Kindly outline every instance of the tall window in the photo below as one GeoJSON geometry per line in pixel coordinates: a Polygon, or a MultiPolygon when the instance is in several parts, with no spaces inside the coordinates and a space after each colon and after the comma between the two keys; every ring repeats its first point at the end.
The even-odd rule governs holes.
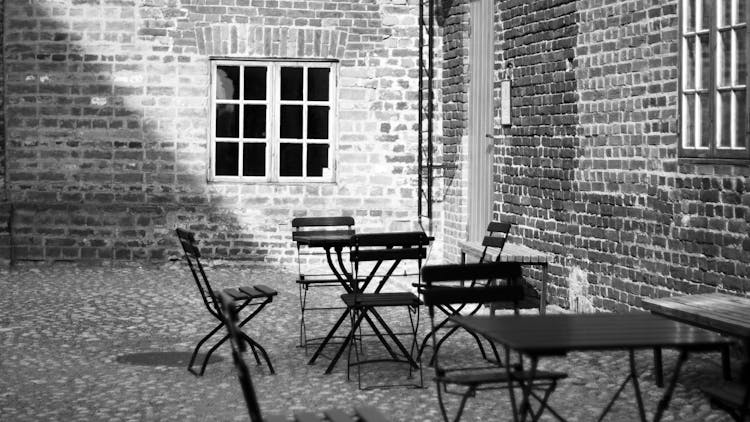
{"type": "Polygon", "coordinates": [[[211,176],[213,180],[235,180],[269,182],[288,181],[333,181],[333,126],[335,75],[335,64],[327,62],[303,62],[281,61],[270,62],[214,60],[212,64],[211,163],[211,176]]]}
{"type": "Polygon", "coordinates": [[[684,157],[750,159],[750,141],[748,133],[748,98],[747,94],[748,78],[747,68],[749,47],[747,26],[749,7],[746,0],[681,0],[681,96],[680,100],[681,132],[680,155],[684,157]]]}

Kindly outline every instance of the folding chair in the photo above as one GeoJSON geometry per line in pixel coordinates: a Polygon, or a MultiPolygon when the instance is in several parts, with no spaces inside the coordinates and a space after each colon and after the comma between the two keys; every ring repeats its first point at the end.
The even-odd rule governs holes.
{"type": "MultiPolygon", "coordinates": [[[[513,281],[519,278],[522,272],[520,264],[515,263],[495,262],[491,263],[459,264],[425,266],[422,270],[422,297],[427,306],[432,329],[434,333],[440,328],[436,320],[435,308],[454,309],[456,305],[474,304],[479,305],[495,302],[503,302],[513,304],[514,312],[518,316],[518,303],[523,299],[524,289],[513,281]],[[488,282],[494,279],[509,279],[510,283],[502,285],[495,285],[488,282]]],[[[509,363],[510,353],[506,349],[506,367],[502,367],[500,363],[480,364],[471,361],[462,353],[460,362],[453,362],[449,365],[442,365],[436,337],[432,335],[435,376],[440,410],[445,421],[450,421],[443,394],[457,394],[461,397],[454,421],[459,421],[469,397],[474,397],[477,391],[493,389],[508,389],[511,401],[515,404],[514,388],[520,388],[519,382],[526,382],[530,380],[530,372],[519,369],[522,365],[509,363]]],[[[547,405],[547,400],[556,387],[558,381],[568,375],[560,372],[537,371],[533,379],[535,389],[532,394],[539,404],[538,415],[546,408],[557,417],[563,419],[547,405]]],[[[531,407],[522,410],[531,414],[532,420],[536,420],[531,407]]]]}
{"type": "MultiPolygon", "coordinates": [[[[423,231],[410,232],[376,233],[355,235],[352,239],[352,250],[350,259],[353,265],[353,292],[341,295],[351,319],[351,330],[344,344],[349,344],[347,375],[348,379],[352,365],[357,368],[358,387],[362,390],[362,364],[388,361],[406,363],[409,368],[408,378],[412,378],[412,369],[419,369],[419,384],[407,384],[419,387],[423,386],[421,368],[414,358],[419,320],[419,307],[421,302],[415,293],[408,291],[382,292],[383,288],[401,264],[410,261],[416,261],[417,271],[411,274],[419,277],[422,261],[427,257],[427,250],[430,240],[423,231]],[[411,337],[411,344],[408,350],[378,311],[377,309],[403,307],[407,310],[411,331],[403,333],[411,337]],[[373,333],[389,354],[389,358],[362,358],[363,354],[361,336],[357,340],[353,340],[362,326],[363,321],[367,322],[373,333]],[[370,264],[369,272],[365,277],[361,274],[364,264],[370,264]],[[371,290],[367,288],[375,279],[379,279],[371,290]],[[352,350],[356,359],[352,362],[352,350]],[[379,269],[386,264],[384,272],[379,269]]],[[[367,388],[393,386],[397,385],[375,385],[367,388]]],[[[408,277],[409,273],[403,273],[408,277]]]]}
{"type": "MultiPolygon", "coordinates": [[[[193,276],[205,306],[209,312],[219,323],[205,336],[199,341],[194,350],[187,369],[195,375],[202,376],[213,352],[228,339],[228,335],[224,336],[211,347],[202,362],[199,372],[194,371],[193,367],[199,351],[205,342],[227,324],[221,312],[218,295],[223,292],[239,302],[234,312],[239,312],[248,306],[254,306],[252,312],[239,323],[239,327],[243,326],[258,314],[267,304],[271,303],[278,292],[264,285],[258,285],[224,289],[219,291],[212,288],[200,259],[201,255],[195,239],[194,233],[178,228],[176,232],[183,248],[186,260],[193,276]]],[[[262,355],[271,373],[274,374],[274,369],[264,348],[244,332],[240,331],[239,335],[250,345],[257,363],[261,364],[258,353],[262,355]]]]}
{"type": "Polygon", "coordinates": [[[739,422],[747,420],[750,415],[750,388],[746,385],[736,382],[724,382],[717,385],[700,388],[707,396],[712,406],[728,413],[734,420],[739,422]]]}
{"type": "MultiPolygon", "coordinates": [[[[220,294],[220,303],[223,319],[227,321],[226,325],[232,351],[232,356],[251,422],[278,422],[287,421],[285,417],[273,415],[263,416],[260,408],[250,372],[245,360],[246,344],[243,340],[242,333],[237,323],[237,307],[232,297],[224,292],[220,294]]],[[[336,422],[387,422],[388,420],[377,408],[370,406],[355,407],[355,418],[338,409],[330,409],[323,412],[324,417],[321,418],[318,414],[310,412],[298,412],[294,414],[296,422],[321,422],[325,421],[336,422]]]]}
{"type": "MultiPolygon", "coordinates": [[[[482,263],[487,261],[489,257],[488,253],[489,248],[493,248],[497,253],[495,261],[499,261],[502,250],[507,240],[509,232],[511,228],[511,223],[503,222],[490,222],[487,227],[487,233],[482,242],[483,250],[478,262],[482,263]]],[[[436,307],[445,314],[445,318],[436,326],[440,329],[449,324],[448,316],[460,313],[465,308],[466,304],[462,304],[457,307],[443,306],[436,307]]],[[[434,335],[434,331],[430,331],[424,338],[420,346],[417,357],[420,358],[430,339],[434,335]]],[[[480,351],[484,359],[488,358],[481,340],[476,333],[468,332],[475,340],[480,351]]],[[[456,332],[458,326],[453,325],[451,329],[443,335],[437,343],[438,347],[452,335],[456,332]]],[[[498,353],[493,343],[489,342],[491,348],[495,359],[500,360],[498,353]]],[[[469,311],[467,315],[472,315],[479,311],[483,305],[478,305],[469,311]]],[[[496,304],[489,304],[491,312],[494,315],[495,308],[496,304]]],[[[431,366],[434,362],[434,353],[430,361],[431,366]]],[[[489,280],[488,283],[493,284],[497,280],[489,280]]]]}
{"type": "Polygon", "coordinates": [[[334,309],[342,309],[342,306],[324,306],[319,304],[315,305],[308,303],[308,294],[313,287],[341,287],[341,274],[337,275],[328,270],[313,269],[307,261],[319,262],[323,256],[330,257],[330,251],[324,251],[317,248],[310,248],[300,241],[300,237],[322,234],[331,234],[354,235],[354,219],[349,216],[336,216],[332,217],[300,217],[292,219],[292,239],[296,243],[298,271],[297,283],[299,292],[300,315],[299,328],[299,346],[307,349],[308,344],[317,344],[323,337],[307,338],[306,313],[312,311],[328,311],[334,309]]]}

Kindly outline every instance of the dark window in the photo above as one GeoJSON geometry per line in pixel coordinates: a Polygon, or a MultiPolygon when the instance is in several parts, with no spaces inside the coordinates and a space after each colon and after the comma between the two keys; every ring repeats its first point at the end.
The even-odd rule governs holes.
{"type": "Polygon", "coordinates": [[[240,61],[216,60],[213,67],[212,132],[212,176],[224,178],[255,178],[247,180],[278,181],[283,178],[293,178],[301,180],[332,180],[332,112],[334,104],[330,89],[334,85],[332,64],[318,62],[262,61],[240,61]]]}

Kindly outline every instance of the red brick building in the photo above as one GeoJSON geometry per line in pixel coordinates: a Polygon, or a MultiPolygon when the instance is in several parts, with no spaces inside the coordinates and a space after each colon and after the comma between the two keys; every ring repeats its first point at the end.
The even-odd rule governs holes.
{"type": "MultiPolygon", "coordinates": [[[[178,225],[196,230],[210,255],[285,264],[293,260],[289,221],[295,215],[352,214],[363,231],[409,227],[417,220],[418,34],[418,2],[413,0],[272,1],[268,0],[52,0],[3,3],[3,129],[0,207],[5,229],[0,235],[4,257],[16,260],[165,260],[179,256],[172,230],[178,225]]],[[[750,195],[745,188],[750,174],[747,127],[747,7],[743,1],[714,2],[716,9],[704,10],[702,1],[611,0],[433,0],[438,13],[435,36],[436,78],[436,161],[445,164],[436,180],[433,227],[445,260],[458,260],[460,241],[476,238],[488,217],[513,221],[513,238],[554,256],[550,272],[552,302],[576,310],[637,307],[641,296],[720,289],[744,293],[750,281],[750,195]],[[503,81],[510,81],[510,107],[503,106],[503,81]]]]}

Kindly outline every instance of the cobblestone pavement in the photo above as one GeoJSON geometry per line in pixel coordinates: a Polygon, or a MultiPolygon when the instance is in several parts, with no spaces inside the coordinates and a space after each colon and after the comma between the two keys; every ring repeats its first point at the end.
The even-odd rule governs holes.
{"type": "MultiPolygon", "coordinates": [[[[20,265],[0,275],[0,421],[231,421],[248,419],[227,346],[218,349],[219,360],[210,364],[204,377],[195,377],[186,370],[186,360],[194,345],[214,324],[201,302],[185,264],[176,262],[157,267],[139,266],[20,265]],[[148,352],[153,359],[151,363],[141,360],[148,352]]],[[[272,376],[265,367],[251,365],[263,412],[291,416],[294,411],[334,408],[351,409],[357,403],[373,404],[401,421],[440,421],[431,367],[424,368],[425,389],[405,388],[358,390],[356,380],[348,381],[343,360],[331,375],[322,375],[328,359],[307,366],[308,353],[297,346],[298,298],[293,275],[272,267],[210,266],[209,275],[219,287],[263,283],[279,290],[280,295],[246,330],[266,346],[277,372],[272,376]]],[[[547,367],[567,371],[570,375],[558,388],[550,403],[571,421],[592,421],[625,375],[628,360],[625,352],[609,353],[578,353],[545,362],[547,367]]],[[[729,421],[723,413],[711,409],[697,387],[718,381],[720,370],[717,354],[694,355],[686,365],[665,421],[729,421]]],[[[487,391],[471,399],[463,421],[511,420],[507,392],[487,391]]],[[[662,390],[656,387],[651,372],[651,353],[639,352],[638,357],[647,412],[650,418],[662,390]]],[[[606,420],[628,421],[637,419],[632,388],[627,387],[606,420]]],[[[445,355],[469,355],[476,352],[471,341],[458,337],[444,346],[445,355]]],[[[335,314],[316,316],[321,331],[336,318],[335,314]]],[[[665,350],[665,368],[671,368],[677,355],[665,350]]],[[[392,370],[364,378],[381,382],[392,370]]],[[[423,333],[428,325],[424,315],[421,322],[423,333]]],[[[328,297],[335,298],[338,293],[330,290],[328,297]]]]}

